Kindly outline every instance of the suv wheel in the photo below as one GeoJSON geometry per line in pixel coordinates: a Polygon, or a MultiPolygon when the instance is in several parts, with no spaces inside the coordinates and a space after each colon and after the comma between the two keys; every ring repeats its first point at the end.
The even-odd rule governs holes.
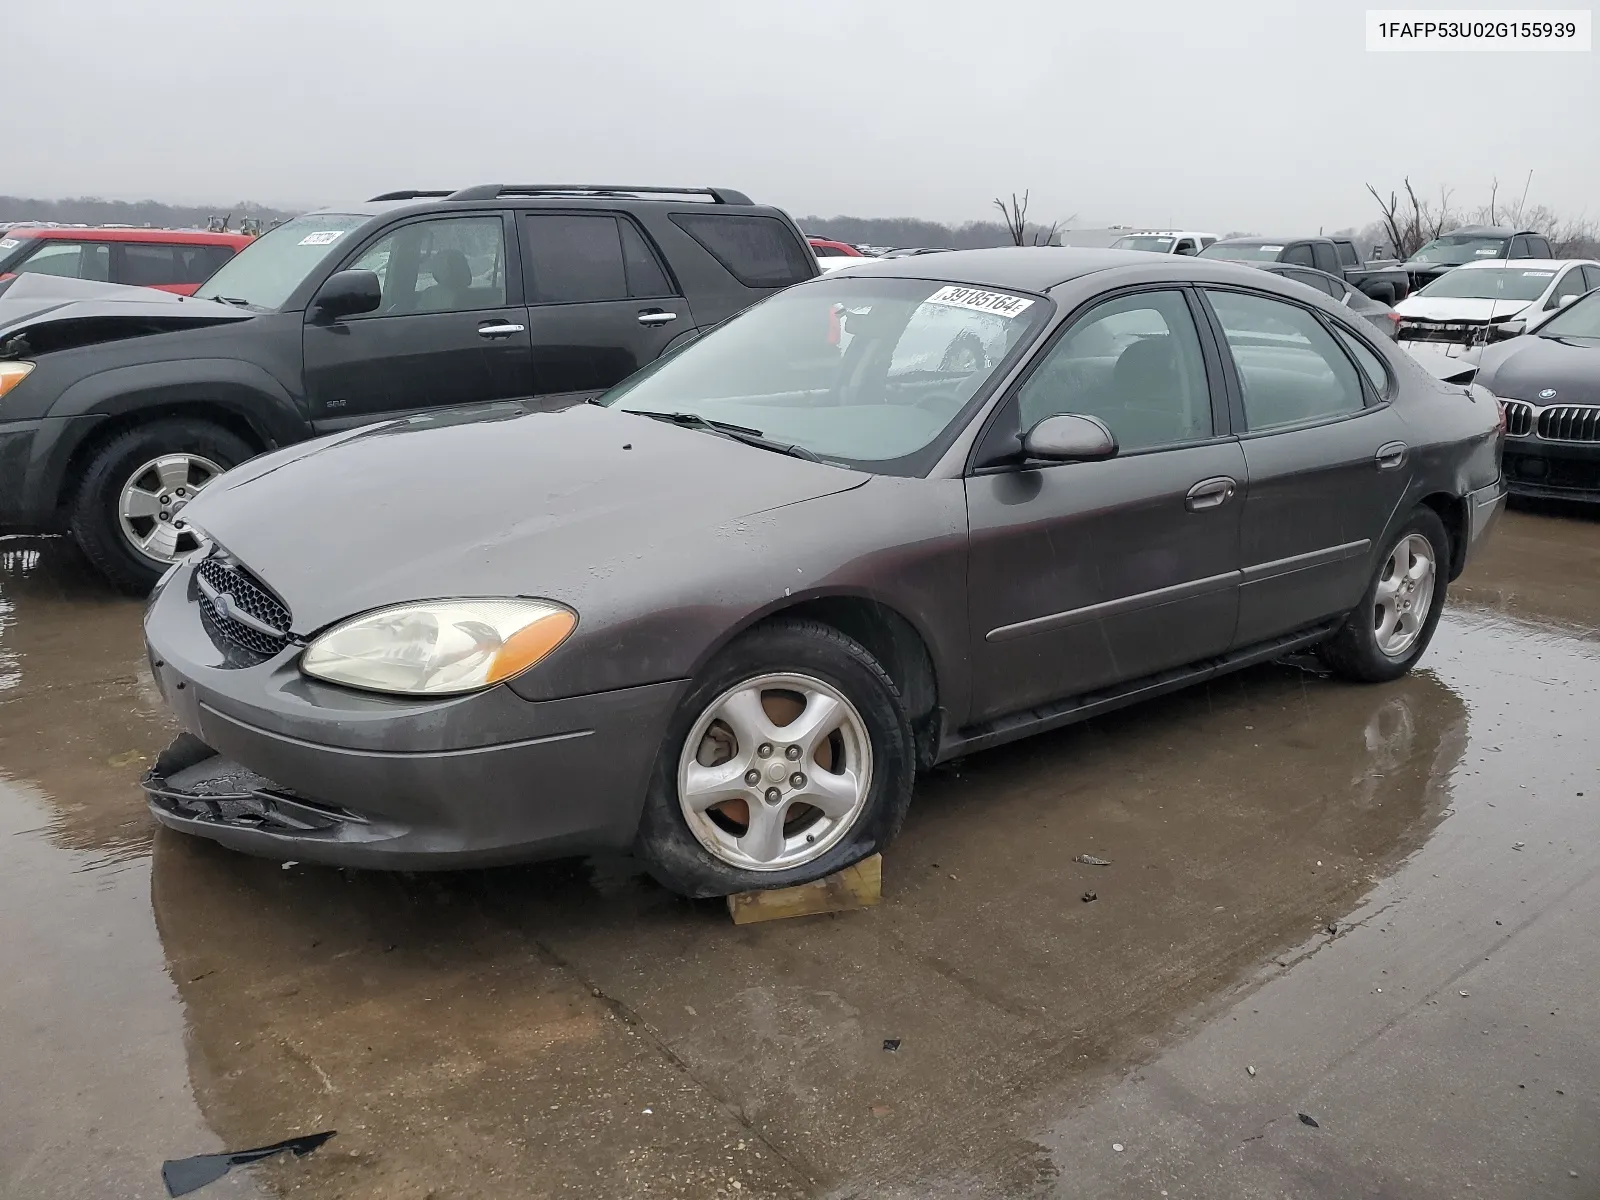
{"type": "Polygon", "coordinates": [[[868,651],[833,628],[805,620],[759,627],[730,646],[698,677],[671,723],[652,776],[635,850],[659,882],[684,896],[706,897],[803,883],[829,875],[885,847],[898,829],[909,804],[914,772],[912,731],[896,686],[868,651]]]}
{"type": "Polygon", "coordinates": [[[1427,507],[1415,510],[1390,542],[1359,605],[1349,615],[1341,629],[1319,651],[1325,663],[1340,677],[1363,682],[1380,682],[1396,679],[1408,672],[1425,651],[1435,631],[1446,597],[1450,541],[1438,516],[1427,507]]]}
{"type": "Polygon", "coordinates": [[[147,593],[171,563],[197,547],[194,535],[182,526],[181,510],[220,473],[253,457],[250,447],[234,434],[208,422],[178,417],[132,428],[112,439],[92,458],[71,510],[71,531],[91,563],[116,586],[131,593],[147,593]]]}

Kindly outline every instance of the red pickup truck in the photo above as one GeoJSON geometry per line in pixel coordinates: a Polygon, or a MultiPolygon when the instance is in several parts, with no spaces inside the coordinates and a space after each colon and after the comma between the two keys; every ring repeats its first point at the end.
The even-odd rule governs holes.
{"type": "Polygon", "coordinates": [[[112,228],[43,227],[18,226],[0,232],[0,282],[18,274],[37,273],[148,287],[187,296],[253,238],[241,233],[112,228]]]}

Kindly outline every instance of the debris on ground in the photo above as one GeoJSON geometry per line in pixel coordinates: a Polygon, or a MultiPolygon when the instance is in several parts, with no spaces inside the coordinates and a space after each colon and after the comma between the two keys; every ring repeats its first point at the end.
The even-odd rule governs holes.
{"type": "Polygon", "coordinates": [[[1514,843],[1512,848],[1516,851],[1520,851],[1524,849],[1526,843],[1518,841],[1514,843]]]}
{"type": "Polygon", "coordinates": [[[195,1191],[223,1177],[232,1167],[246,1165],[288,1151],[298,1158],[310,1153],[335,1136],[336,1131],[330,1131],[300,1136],[269,1145],[245,1150],[201,1155],[162,1162],[161,1174],[169,1196],[178,1197],[195,1191]]]}
{"type": "Polygon", "coordinates": [[[1086,903],[1095,902],[1098,898],[1097,893],[1092,891],[1086,891],[1082,896],[1082,901],[1086,903]]]}
{"type": "Polygon", "coordinates": [[[1111,1148],[1115,1151],[1113,1152],[1122,1153],[1125,1148],[1123,1144],[1119,1143],[1113,1143],[1111,1148]]]}
{"type": "Polygon", "coordinates": [[[1331,936],[1335,936],[1338,934],[1339,928],[1337,923],[1330,923],[1325,926],[1325,932],[1331,936]]]}
{"type": "Polygon", "coordinates": [[[901,1039],[897,1038],[892,1038],[883,1040],[883,1050],[889,1052],[897,1052],[901,1045],[901,1039]]]}
{"type": "Polygon", "coordinates": [[[1257,1075],[1257,1069],[1252,1065],[1247,1065],[1247,1074],[1252,1078],[1257,1075]]]}
{"type": "Polygon", "coordinates": [[[1094,866],[1107,866],[1111,865],[1111,861],[1088,854],[1080,854],[1075,857],[1074,861],[1082,864],[1094,866]]]}
{"type": "Polygon", "coordinates": [[[1462,990],[1458,993],[1462,998],[1466,998],[1470,995],[1466,990],[1462,990]]]}
{"type": "Polygon", "coordinates": [[[1301,1123],[1310,1127],[1316,1128],[1320,1128],[1319,1122],[1305,1113],[1301,1112],[1296,1114],[1301,1123]]]}

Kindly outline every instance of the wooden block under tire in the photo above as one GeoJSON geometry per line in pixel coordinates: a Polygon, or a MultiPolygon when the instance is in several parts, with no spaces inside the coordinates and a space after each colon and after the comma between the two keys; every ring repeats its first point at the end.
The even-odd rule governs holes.
{"type": "Polygon", "coordinates": [[[881,897],[881,854],[876,854],[828,877],[793,887],[733,894],[725,899],[734,924],[740,925],[787,918],[857,910],[878,904],[881,897]]]}

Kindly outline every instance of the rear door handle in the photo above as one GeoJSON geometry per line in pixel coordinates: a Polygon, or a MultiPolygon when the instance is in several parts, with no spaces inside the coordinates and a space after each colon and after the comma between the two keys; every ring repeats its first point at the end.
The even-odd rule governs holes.
{"type": "Polygon", "coordinates": [[[1376,465],[1379,470],[1396,470],[1406,462],[1408,447],[1405,443],[1397,441],[1382,445],[1377,451],[1375,457],[1376,465]]]}
{"type": "Polygon", "coordinates": [[[637,319],[639,324],[646,326],[658,326],[667,324],[677,319],[677,313],[656,309],[641,311],[637,319]]]}
{"type": "Polygon", "coordinates": [[[524,332],[527,327],[522,324],[500,321],[481,324],[477,330],[479,337],[490,338],[501,338],[524,332]]]}
{"type": "Polygon", "coordinates": [[[1189,511],[1197,512],[1218,507],[1227,502],[1237,491],[1237,481],[1230,477],[1222,476],[1208,479],[1196,483],[1187,493],[1186,506],[1189,511]]]}

